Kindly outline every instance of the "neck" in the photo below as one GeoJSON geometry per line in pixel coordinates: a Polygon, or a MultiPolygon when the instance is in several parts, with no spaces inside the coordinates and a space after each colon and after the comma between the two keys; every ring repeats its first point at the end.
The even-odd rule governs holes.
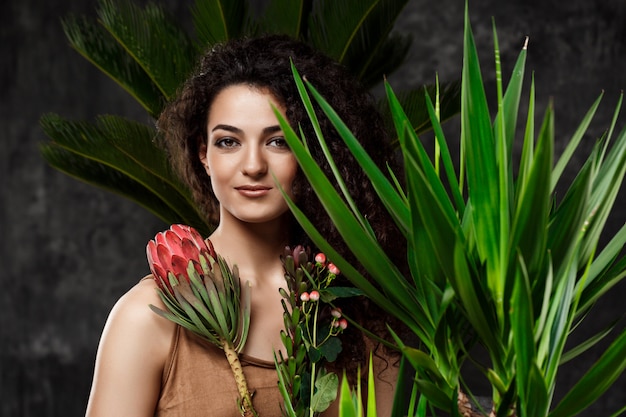
{"type": "Polygon", "coordinates": [[[266,268],[279,262],[279,258],[288,242],[290,221],[288,214],[271,222],[263,223],[245,223],[231,219],[221,220],[218,226],[210,237],[217,253],[226,259],[229,264],[237,264],[241,270],[257,270],[261,268],[266,268]]]}

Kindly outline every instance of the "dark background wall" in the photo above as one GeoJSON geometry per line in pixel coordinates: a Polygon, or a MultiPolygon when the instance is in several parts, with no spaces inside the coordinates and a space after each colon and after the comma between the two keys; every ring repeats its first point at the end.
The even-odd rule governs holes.
{"type": "MultiPolygon", "coordinates": [[[[2,286],[0,293],[0,415],[5,416],[71,417],[84,414],[99,335],[108,312],[116,299],[146,273],[145,242],[167,226],[146,211],[125,200],[72,179],[48,167],[39,155],[37,145],[47,139],[37,123],[41,114],[51,111],[75,119],[90,119],[101,113],[118,114],[148,122],[141,109],[116,85],[70,49],[61,29],[60,18],[70,13],[94,15],[95,0],[10,1],[0,16],[1,51],[0,86],[1,149],[0,154],[0,258],[2,286]]],[[[486,79],[492,76],[491,16],[496,17],[505,72],[509,72],[526,35],[531,36],[527,69],[536,72],[537,94],[541,109],[552,96],[556,110],[556,130],[562,145],[592,102],[604,89],[605,101],[586,141],[590,145],[607,125],[621,90],[626,86],[626,3],[622,0],[514,0],[505,2],[475,0],[469,6],[486,79]]],[[[433,81],[436,71],[443,81],[460,77],[463,4],[462,0],[411,0],[396,29],[415,35],[411,55],[403,68],[389,79],[397,89],[433,81]]],[[[588,335],[625,313],[623,295],[626,287],[622,284],[607,296],[579,333],[588,335]]],[[[626,403],[626,380],[623,376],[609,393],[584,415],[603,417],[626,403]]],[[[561,373],[562,387],[570,385],[601,352],[593,350],[561,373]]],[[[614,231],[623,225],[626,215],[622,194],[608,229],[614,231]]],[[[164,1],[176,15],[188,19],[186,2],[164,1]]],[[[624,127],[624,115],[619,126],[624,127]]]]}

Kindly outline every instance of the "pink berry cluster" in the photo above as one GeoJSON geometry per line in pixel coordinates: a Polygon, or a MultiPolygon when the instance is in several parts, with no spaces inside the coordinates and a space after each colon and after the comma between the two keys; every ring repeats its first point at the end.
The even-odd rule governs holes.
{"type": "MultiPolygon", "coordinates": [[[[330,313],[332,317],[332,327],[339,329],[344,330],[348,327],[348,323],[346,319],[342,317],[342,313],[341,308],[337,307],[332,309],[330,313]]],[[[300,298],[303,303],[310,302],[315,302],[319,301],[320,295],[317,290],[314,290],[310,292],[303,292],[300,296],[300,298]]]]}
{"type": "Polygon", "coordinates": [[[311,293],[304,291],[300,296],[301,301],[306,302],[310,301],[315,302],[319,300],[320,296],[319,292],[315,290],[314,290],[310,292],[311,293]]]}
{"type": "Polygon", "coordinates": [[[342,317],[342,312],[340,308],[336,307],[331,310],[331,316],[333,317],[333,321],[332,323],[333,327],[338,328],[342,330],[344,330],[348,327],[348,323],[346,319],[342,317]]]}
{"type": "Polygon", "coordinates": [[[330,262],[327,263],[327,260],[325,254],[320,252],[314,258],[316,263],[320,266],[328,268],[328,271],[335,276],[340,274],[340,271],[338,267],[334,264],[330,262]]]}

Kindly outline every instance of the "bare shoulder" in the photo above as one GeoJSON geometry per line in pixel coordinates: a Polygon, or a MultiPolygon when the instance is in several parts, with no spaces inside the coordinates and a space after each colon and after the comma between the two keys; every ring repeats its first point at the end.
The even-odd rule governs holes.
{"type": "Polygon", "coordinates": [[[112,309],[104,331],[116,331],[124,340],[128,336],[137,341],[144,342],[146,338],[150,340],[151,350],[160,357],[168,353],[173,333],[176,325],[172,322],[155,313],[150,306],[156,307],[162,310],[167,310],[157,292],[156,285],[152,279],[143,279],[134,286],[125,294],[121,297],[112,309]]]}
{"type": "Polygon", "coordinates": [[[162,309],[165,308],[157,292],[157,288],[153,279],[147,277],[141,280],[119,299],[111,311],[111,315],[123,315],[127,318],[140,320],[150,318],[154,315],[150,308],[150,304],[162,309]],[[151,314],[144,314],[147,312],[151,314]]]}
{"type": "Polygon", "coordinates": [[[97,355],[94,376],[87,413],[88,417],[96,417],[112,415],[127,416],[149,416],[153,415],[160,388],[162,374],[169,352],[176,325],[152,311],[150,305],[165,309],[158,295],[154,281],[150,279],[144,279],[138,283],[119,299],[111,311],[101,337],[97,355]]]}

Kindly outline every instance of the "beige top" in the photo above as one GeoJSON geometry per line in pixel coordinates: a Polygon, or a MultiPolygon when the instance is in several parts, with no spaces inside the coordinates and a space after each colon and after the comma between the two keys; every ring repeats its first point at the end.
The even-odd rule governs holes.
{"type": "MultiPolygon", "coordinates": [[[[170,353],[163,372],[161,392],[155,417],[241,417],[237,401],[238,396],[234,377],[223,351],[217,347],[207,342],[180,326],[176,326],[170,353]]],[[[273,363],[243,356],[241,360],[250,391],[253,393],[253,404],[260,417],[280,416],[283,400],[278,388],[277,372],[273,363]]]]}

